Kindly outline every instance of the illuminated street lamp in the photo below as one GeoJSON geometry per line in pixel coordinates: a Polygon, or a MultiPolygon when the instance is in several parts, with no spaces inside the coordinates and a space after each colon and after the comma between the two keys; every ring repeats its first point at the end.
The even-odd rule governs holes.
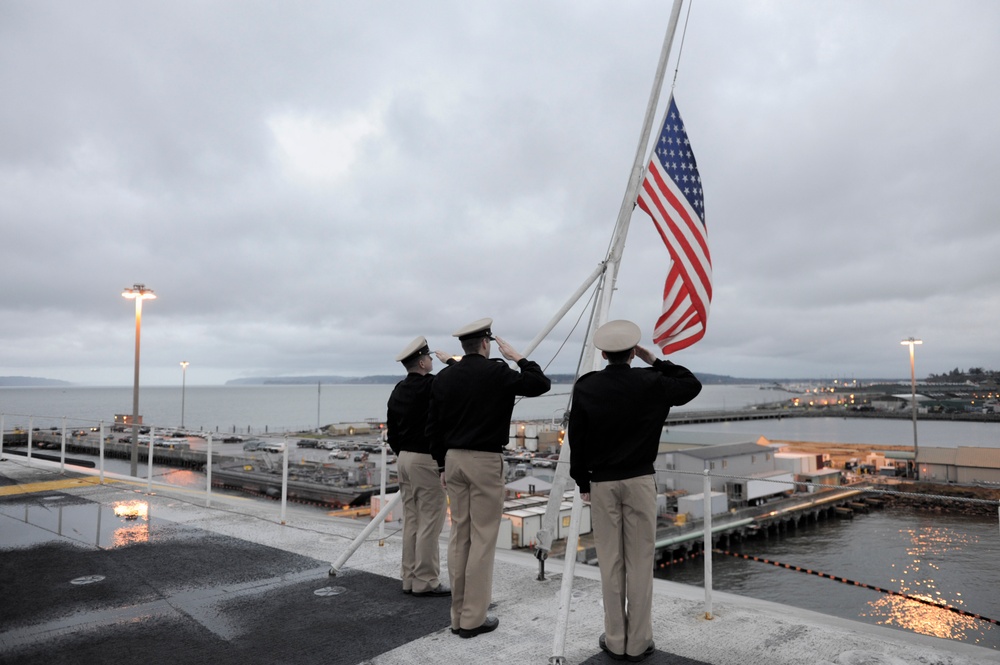
{"type": "Polygon", "coordinates": [[[180,365],[182,368],[182,402],[181,425],[181,429],[184,430],[185,410],[185,401],[186,379],[186,370],[189,364],[189,361],[181,361],[180,365]]]}
{"type": "Polygon", "coordinates": [[[142,301],[146,299],[156,299],[155,295],[151,289],[147,289],[143,284],[134,284],[132,288],[127,288],[122,293],[122,297],[135,300],[135,347],[132,424],[131,456],[130,473],[133,477],[137,476],[138,453],[139,417],[139,382],[140,360],[140,344],[142,301]]]}
{"type": "Polygon", "coordinates": [[[913,431],[914,447],[914,475],[915,479],[919,479],[919,464],[917,460],[918,449],[917,430],[917,408],[915,386],[915,374],[914,351],[914,346],[922,344],[922,340],[911,337],[901,341],[901,345],[909,346],[909,351],[911,374],[911,400],[913,431]]]}

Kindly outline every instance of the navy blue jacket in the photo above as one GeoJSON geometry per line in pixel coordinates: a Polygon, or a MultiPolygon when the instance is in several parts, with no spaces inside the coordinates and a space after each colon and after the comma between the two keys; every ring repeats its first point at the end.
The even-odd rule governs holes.
{"type": "Polygon", "coordinates": [[[608,365],[602,370],[589,373],[579,378],[574,387],[569,420],[570,474],[584,494],[590,491],[590,481],[621,480],[654,473],[653,467],[658,451],[661,431],[671,407],[686,404],[699,394],[702,384],[690,371],[669,361],[656,359],[651,367],[633,368],[625,363],[608,365]]]}
{"type": "Polygon", "coordinates": [[[508,442],[511,417],[516,396],[540,396],[550,389],[551,383],[537,363],[523,358],[518,363],[519,371],[513,369],[502,359],[490,359],[478,354],[467,354],[458,362],[443,369],[433,382],[427,429],[431,453],[442,469],[448,449],[462,449],[501,453],[508,442]]]}

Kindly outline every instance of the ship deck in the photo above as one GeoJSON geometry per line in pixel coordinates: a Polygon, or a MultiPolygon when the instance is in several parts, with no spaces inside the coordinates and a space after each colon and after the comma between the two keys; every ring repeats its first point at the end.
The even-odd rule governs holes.
{"type": "MultiPolygon", "coordinates": [[[[103,485],[86,472],[60,474],[56,463],[11,457],[0,464],[0,653],[5,664],[106,663],[249,665],[259,663],[409,665],[416,663],[549,663],[553,654],[562,561],[549,560],[546,581],[536,581],[537,562],[525,552],[497,551],[493,595],[499,630],[464,640],[449,631],[449,598],[417,598],[402,594],[399,579],[400,543],[398,523],[387,523],[383,540],[375,531],[334,578],[328,575],[330,564],[362,530],[366,522],[334,517],[314,507],[289,505],[282,525],[277,501],[213,494],[209,507],[203,494],[160,487],[146,495],[146,483],[108,477],[103,485]],[[146,505],[148,513],[133,519],[114,514],[115,505],[146,505]]],[[[713,591],[713,619],[705,619],[703,590],[656,579],[654,583],[654,634],[658,651],[645,662],[655,665],[907,664],[976,665],[999,661],[994,650],[831,617],[769,602],[713,591]]],[[[577,565],[563,656],[566,664],[612,663],[596,644],[603,625],[598,569],[577,565]]],[[[446,564],[446,532],[442,537],[442,564],[446,564]]]]}

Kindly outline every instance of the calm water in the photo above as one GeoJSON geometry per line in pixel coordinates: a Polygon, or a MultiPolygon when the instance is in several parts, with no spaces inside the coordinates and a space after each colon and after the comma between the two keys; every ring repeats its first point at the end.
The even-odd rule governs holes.
{"type": "MultiPolygon", "coordinates": [[[[393,385],[313,385],[309,386],[192,386],[183,390],[184,424],[188,429],[211,431],[261,431],[280,432],[316,428],[318,424],[385,420],[385,406],[393,385]]],[[[27,415],[36,415],[35,427],[61,426],[61,416],[81,425],[113,421],[114,414],[132,414],[132,387],[40,387],[36,388],[0,388],[0,413],[7,414],[6,424],[8,428],[16,424],[27,425],[27,415]]],[[[755,405],[789,398],[788,392],[740,386],[706,386],[701,395],[682,409],[686,411],[706,411],[755,405]]],[[[140,410],[145,423],[163,427],[176,427],[181,424],[182,392],[181,387],[143,387],[140,392],[140,410]]],[[[560,420],[567,406],[571,387],[567,384],[555,384],[547,395],[520,400],[515,407],[514,418],[524,420],[560,420]]]]}
{"type": "MultiPolygon", "coordinates": [[[[980,616],[1000,620],[1000,575],[996,565],[1000,536],[997,519],[934,513],[901,508],[858,515],[852,520],[829,519],[782,534],[731,544],[734,551],[829,574],[892,591],[931,600],[980,616]]],[[[762,563],[718,554],[713,557],[713,589],[773,601],[837,616],[1000,649],[1000,626],[908,599],[762,563]]],[[[658,569],[657,577],[702,587],[704,561],[698,558],[658,569]]]]}

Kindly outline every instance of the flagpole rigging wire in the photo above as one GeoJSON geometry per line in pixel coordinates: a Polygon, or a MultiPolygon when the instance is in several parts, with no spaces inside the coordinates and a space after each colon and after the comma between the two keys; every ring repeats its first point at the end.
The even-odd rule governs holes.
{"type": "MultiPolygon", "coordinates": [[[[550,359],[543,368],[543,372],[548,369],[565,347],[573,333],[579,325],[584,315],[587,314],[588,309],[587,305],[593,301],[597,293],[597,289],[593,289],[590,296],[582,309],[580,314],[577,318],[572,327],[566,335],[561,343],[550,359]]],[[[581,345],[581,352],[577,364],[576,374],[579,375],[583,356],[583,348],[581,345]]],[[[514,404],[518,403],[525,397],[519,396],[514,404]]]]}
{"type": "Polygon", "coordinates": [[[686,36],[686,32],[688,25],[693,4],[693,0],[689,3],[683,26],[681,39],[679,45],[677,59],[675,63],[675,69],[673,78],[671,84],[671,92],[675,87],[679,72],[679,66],[682,55],[686,36]]]}

